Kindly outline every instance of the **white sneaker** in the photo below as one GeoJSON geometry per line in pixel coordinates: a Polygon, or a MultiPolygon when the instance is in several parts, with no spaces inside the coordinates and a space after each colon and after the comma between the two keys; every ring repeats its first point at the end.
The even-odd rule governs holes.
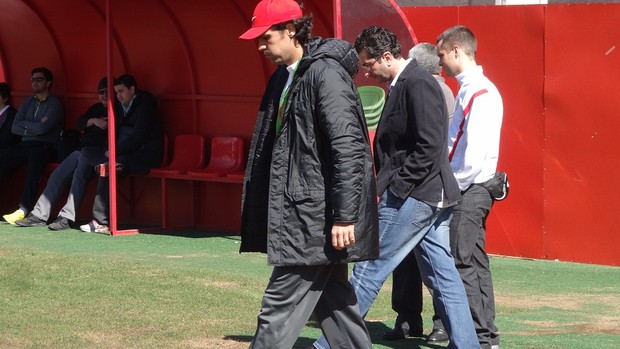
{"type": "Polygon", "coordinates": [[[110,232],[109,231],[109,227],[105,225],[100,224],[95,220],[93,220],[87,224],[83,225],[80,226],[80,229],[85,232],[98,233],[110,232]]]}

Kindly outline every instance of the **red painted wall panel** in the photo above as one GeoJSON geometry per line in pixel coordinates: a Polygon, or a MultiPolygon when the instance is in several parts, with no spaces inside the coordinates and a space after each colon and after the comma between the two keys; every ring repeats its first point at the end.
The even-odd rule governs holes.
{"type": "MultiPolygon", "coordinates": [[[[462,24],[471,27],[479,41],[477,60],[502,94],[505,108],[499,168],[508,171],[512,188],[509,200],[495,204],[488,222],[488,251],[500,254],[601,264],[620,265],[618,253],[620,223],[614,219],[612,209],[618,202],[620,167],[609,156],[617,148],[612,132],[620,126],[613,109],[616,91],[614,82],[620,77],[620,61],[616,47],[620,37],[617,26],[620,21],[620,4],[588,4],[580,5],[457,7],[409,7],[404,10],[420,41],[434,42],[437,35],[451,25],[462,24]]],[[[458,89],[454,79],[447,79],[454,91],[458,89]]]]}
{"type": "MultiPolygon", "coordinates": [[[[207,147],[214,136],[241,136],[249,144],[260,99],[268,77],[275,67],[257,50],[256,42],[239,40],[238,36],[250,25],[255,0],[214,1],[193,0],[134,0],[130,1],[111,1],[110,17],[113,27],[113,75],[128,73],[137,77],[139,87],[159,96],[159,113],[170,141],[176,134],[197,133],[207,137],[207,147]]],[[[105,0],[67,0],[52,2],[45,0],[0,0],[0,50],[3,76],[13,87],[16,106],[26,96],[31,94],[30,71],[34,66],[48,66],[56,75],[53,92],[60,95],[65,105],[67,127],[74,127],[78,117],[88,106],[97,101],[94,91],[97,83],[106,70],[106,31],[105,0]]],[[[196,204],[196,225],[204,228],[234,231],[239,225],[240,185],[198,185],[206,196],[206,190],[217,193],[213,198],[188,202],[182,185],[172,183],[169,206],[173,211],[182,208],[186,214],[196,204]],[[228,219],[212,218],[214,210],[226,211],[228,219]]],[[[159,224],[161,211],[159,182],[151,179],[134,182],[132,188],[126,180],[119,181],[119,215],[121,224],[129,220],[143,224],[159,224]],[[126,198],[132,189],[135,197],[133,210],[126,198]]],[[[331,0],[305,1],[305,12],[314,15],[314,34],[326,37],[333,36],[333,5],[331,0]]],[[[2,211],[13,210],[21,193],[19,182],[10,189],[2,182],[2,211]]],[[[85,200],[79,218],[89,219],[91,201],[85,200]]]]}
{"type": "MultiPolygon", "coordinates": [[[[616,146],[612,134],[620,125],[614,111],[616,88],[612,83],[620,76],[617,24],[620,20],[620,4],[578,5],[516,6],[411,7],[403,9],[419,41],[434,42],[437,35],[446,28],[458,24],[470,25],[479,39],[478,61],[502,93],[505,109],[499,167],[509,172],[512,188],[510,199],[495,205],[488,225],[488,250],[498,254],[620,265],[617,251],[619,223],[611,214],[618,201],[620,171],[614,160],[616,146]]],[[[113,69],[115,75],[126,72],[136,76],[141,87],[156,94],[161,102],[159,110],[169,138],[185,133],[199,133],[209,140],[216,135],[237,135],[249,142],[259,101],[269,75],[274,68],[257,50],[256,43],[236,39],[249,24],[255,0],[210,1],[194,0],[135,0],[112,2],[111,20],[114,26],[113,69]]],[[[79,115],[97,99],[93,89],[106,68],[104,0],[67,0],[52,2],[45,0],[0,0],[0,73],[13,87],[16,105],[31,92],[30,71],[34,66],[49,66],[56,74],[53,91],[61,96],[67,111],[67,125],[74,125],[79,115]],[[37,38],[35,46],[29,38],[37,38]]],[[[192,206],[197,209],[192,221],[201,228],[234,231],[238,228],[240,185],[173,182],[170,186],[171,221],[179,221],[192,206]]],[[[161,210],[159,181],[154,178],[132,182],[119,181],[119,222],[159,223],[161,210]],[[133,190],[135,206],[125,200],[133,190]]],[[[314,14],[316,35],[333,36],[333,5],[331,0],[304,1],[305,11],[314,14]]],[[[21,191],[2,183],[1,209],[14,209],[21,191]]],[[[81,211],[81,218],[90,219],[90,195],[81,211]]],[[[458,87],[454,79],[447,80],[456,93],[458,87]]]]}
{"type": "MultiPolygon", "coordinates": [[[[538,6],[482,7],[435,7],[403,8],[412,25],[420,42],[435,42],[438,35],[448,28],[457,24],[469,26],[478,38],[477,63],[482,65],[486,75],[495,83],[502,95],[504,106],[504,114],[500,153],[499,168],[508,172],[512,189],[509,199],[495,204],[488,220],[487,238],[488,250],[492,253],[540,258],[544,257],[543,240],[543,172],[531,169],[542,169],[544,132],[542,95],[543,91],[544,16],[543,7],[538,6]],[[524,55],[527,61],[524,65],[524,55]]],[[[453,77],[446,79],[456,93],[458,85],[453,77]]]]}
{"type": "Polygon", "coordinates": [[[579,261],[591,263],[620,265],[618,249],[620,245],[620,222],[617,218],[616,208],[620,205],[620,167],[616,161],[618,146],[617,132],[620,128],[617,104],[617,83],[620,76],[620,34],[618,27],[620,20],[620,4],[615,4],[548,6],[546,13],[545,107],[546,140],[545,155],[545,244],[548,258],[579,261]]]}

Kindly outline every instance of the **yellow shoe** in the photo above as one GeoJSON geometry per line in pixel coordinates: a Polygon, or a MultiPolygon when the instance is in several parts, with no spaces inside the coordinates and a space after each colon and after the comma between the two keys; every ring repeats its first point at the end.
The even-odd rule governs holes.
{"type": "Polygon", "coordinates": [[[20,209],[19,209],[14,212],[10,214],[4,215],[3,217],[5,221],[13,225],[15,225],[15,223],[17,220],[21,220],[25,218],[25,212],[20,209]]]}

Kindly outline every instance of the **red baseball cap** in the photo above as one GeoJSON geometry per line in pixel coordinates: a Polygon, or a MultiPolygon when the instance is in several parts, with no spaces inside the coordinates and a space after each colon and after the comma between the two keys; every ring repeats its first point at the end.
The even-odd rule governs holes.
{"type": "Polygon", "coordinates": [[[295,0],[262,0],[257,5],[254,11],[252,19],[252,27],[239,37],[240,39],[251,40],[256,38],[265,33],[268,29],[274,25],[284,22],[299,18],[303,16],[300,6],[295,0]]]}

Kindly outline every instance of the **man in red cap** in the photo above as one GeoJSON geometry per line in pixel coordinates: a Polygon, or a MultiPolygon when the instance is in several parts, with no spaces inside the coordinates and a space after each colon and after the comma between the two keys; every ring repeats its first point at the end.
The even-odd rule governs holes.
{"type": "Polygon", "coordinates": [[[360,99],[352,79],[358,68],[357,54],[350,44],[342,40],[311,38],[312,16],[304,17],[298,4],[292,0],[263,0],[257,5],[252,18],[252,27],[239,38],[248,40],[257,39],[259,51],[278,68],[271,77],[262,98],[249,154],[243,196],[241,235],[241,252],[267,252],[269,264],[274,268],[263,299],[256,332],[250,348],[291,349],[312,313],[332,348],[371,348],[370,336],[360,315],[355,293],[348,281],[347,263],[378,258],[378,224],[375,183],[369,141],[360,99]]]}

